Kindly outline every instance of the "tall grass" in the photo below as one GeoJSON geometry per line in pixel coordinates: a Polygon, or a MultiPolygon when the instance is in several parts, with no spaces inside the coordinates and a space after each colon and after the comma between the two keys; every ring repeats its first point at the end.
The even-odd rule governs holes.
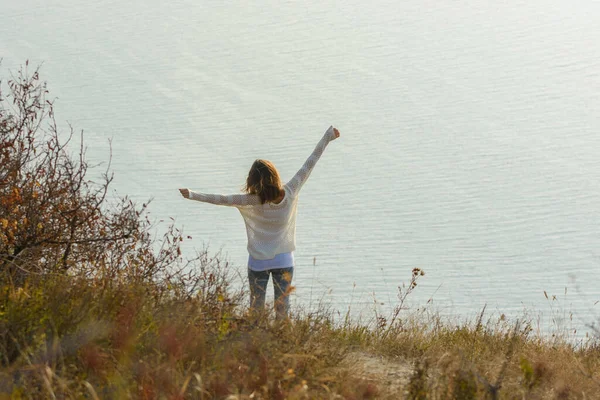
{"type": "Polygon", "coordinates": [[[503,318],[485,320],[485,311],[474,321],[453,326],[437,315],[405,310],[388,315],[390,323],[366,326],[348,320],[335,324],[332,313],[323,311],[307,312],[293,311],[288,321],[277,321],[269,313],[254,315],[247,311],[244,289],[231,289],[229,266],[205,256],[196,268],[201,287],[191,294],[182,281],[132,283],[107,277],[99,278],[59,275],[30,280],[21,288],[5,282],[0,293],[0,321],[2,365],[0,369],[0,394],[14,398],[153,398],[226,399],[240,398],[285,399],[339,398],[352,399],[378,398],[450,399],[485,398],[600,398],[600,346],[594,341],[577,346],[551,338],[535,337],[528,323],[510,322],[503,318]],[[352,358],[355,353],[380,358],[390,370],[408,366],[411,373],[390,382],[380,373],[359,372],[362,358],[352,358]]]}
{"type": "Polygon", "coordinates": [[[369,386],[351,378],[348,371],[339,368],[350,347],[344,338],[350,331],[343,332],[335,328],[329,315],[318,313],[292,317],[289,321],[277,322],[266,314],[251,315],[240,304],[245,293],[228,289],[228,270],[205,265],[202,288],[192,295],[172,282],[166,287],[160,282],[129,283],[69,276],[58,276],[30,280],[23,288],[5,284],[2,288],[0,300],[0,322],[2,358],[0,373],[0,393],[16,398],[188,398],[207,399],[240,396],[247,398],[301,398],[328,397],[333,393],[360,397],[369,386]]]}

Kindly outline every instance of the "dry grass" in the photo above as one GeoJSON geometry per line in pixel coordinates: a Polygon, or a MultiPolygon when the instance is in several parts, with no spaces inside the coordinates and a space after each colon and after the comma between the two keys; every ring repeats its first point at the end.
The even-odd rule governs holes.
{"type": "Polygon", "coordinates": [[[476,399],[480,398],[501,399],[585,399],[600,398],[600,343],[597,338],[576,342],[566,337],[555,334],[543,337],[534,335],[530,324],[525,321],[507,321],[503,315],[495,320],[489,319],[484,323],[485,309],[476,321],[455,324],[443,320],[436,314],[431,315],[424,311],[407,314],[392,327],[373,331],[363,342],[364,351],[385,356],[388,364],[397,359],[397,365],[388,369],[403,370],[407,364],[412,365],[412,374],[407,384],[403,386],[402,398],[417,399],[476,399]]]}
{"type": "Polygon", "coordinates": [[[358,394],[360,398],[371,389],[369,385],[349,378],[348,372],[338,368],[350,348],[339,341],[339,333],[326,315],[312,314],[280,323],[265,315],[251,316],[238,305],[240,292],[231,293],[224,285],[224,278],[215,279],[226,271],[206,271],[206,279],[212,280],[203,287],[203,292],[193,296],[182,295],[183,291],[166,289],[147,283],[141,285],[117,284],[64,276],[30,282],[24,287],[3,286],[0,298],[0,328],[2,335],[3,366],[0,370],[0,393],[11,398],[186,398],[209,399],[233,396],[237,398],[328,398],[335,392],[349,399],[358,394]]]}
{"type": "Polygon", "coordinates": [[[472,398],[583,399],[600,398],[600,347],[593,343],[576,346],[555,338],[545,339],[533,337],[528,324],[513,324],[503,320],[482,322],[483,314],[479,320],[459,325],[444,324],[438,316],[404,311],[395,315],[394,323],[370,327],[352,323],[336,324],[328,313],[294,314],[289,321],[277,322],[270,315],[250,316],[242,305],[244,293],[232,290],[227,283],[227,265],[213,263],[202,268],[205,280],[201,291],[191,297],[177,287],[167,288],[160,284],[111,283],[71,276],[57,276],[40,280],[31,279],[25,287],[3,286],[0,296],[0,326],[2,333],[2,365],[0,371],[0,398],[20,398],[251,399],[369,399],[468,399],[472,398]]]}

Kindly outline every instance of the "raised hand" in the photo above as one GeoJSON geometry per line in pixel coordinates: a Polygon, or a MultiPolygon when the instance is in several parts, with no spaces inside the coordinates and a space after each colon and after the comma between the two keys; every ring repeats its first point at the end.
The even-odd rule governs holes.
{"type": "Polygon", "coordinates": [[[180,188],[179,190],[181,194],[184,198],[189,199],[190,195],[190,193],[189,189],[185,188],[180,188]]]}
{"type": "Polygon", "coordinates": [[[336,128],[333,129],[335,136],[336,139],[340,137],[340,133],[338,129],[336,128]]]}

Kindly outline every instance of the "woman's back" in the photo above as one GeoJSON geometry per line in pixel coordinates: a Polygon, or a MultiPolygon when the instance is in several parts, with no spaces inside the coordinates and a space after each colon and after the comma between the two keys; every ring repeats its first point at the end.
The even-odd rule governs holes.
{"type": "Polygon", "coordinates": [[[284,196],[279,203],[269,203],[259,204],[249,207],[240,207],[238,208],[245,222],[248,240],[248,251],[254,258],[259,260],[270,259],[279,253],[295,251],[295,233],[297,209],[297,197],[293,197],[286,186],[284,186],[284,196]]]}

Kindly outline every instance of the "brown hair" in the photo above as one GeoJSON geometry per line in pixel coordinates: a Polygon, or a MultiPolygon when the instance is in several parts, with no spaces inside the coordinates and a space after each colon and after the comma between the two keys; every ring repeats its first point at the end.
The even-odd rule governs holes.
{"type": "Polygon", "coordinates": [[[254,162],[249,172],[244,189],[248,194],[255,194],[259,196],[262,204],[269,202],[273,202],[281,196],[283,190],[279,174],[273,163],[267,160],[257,159],[254,162]]]}

